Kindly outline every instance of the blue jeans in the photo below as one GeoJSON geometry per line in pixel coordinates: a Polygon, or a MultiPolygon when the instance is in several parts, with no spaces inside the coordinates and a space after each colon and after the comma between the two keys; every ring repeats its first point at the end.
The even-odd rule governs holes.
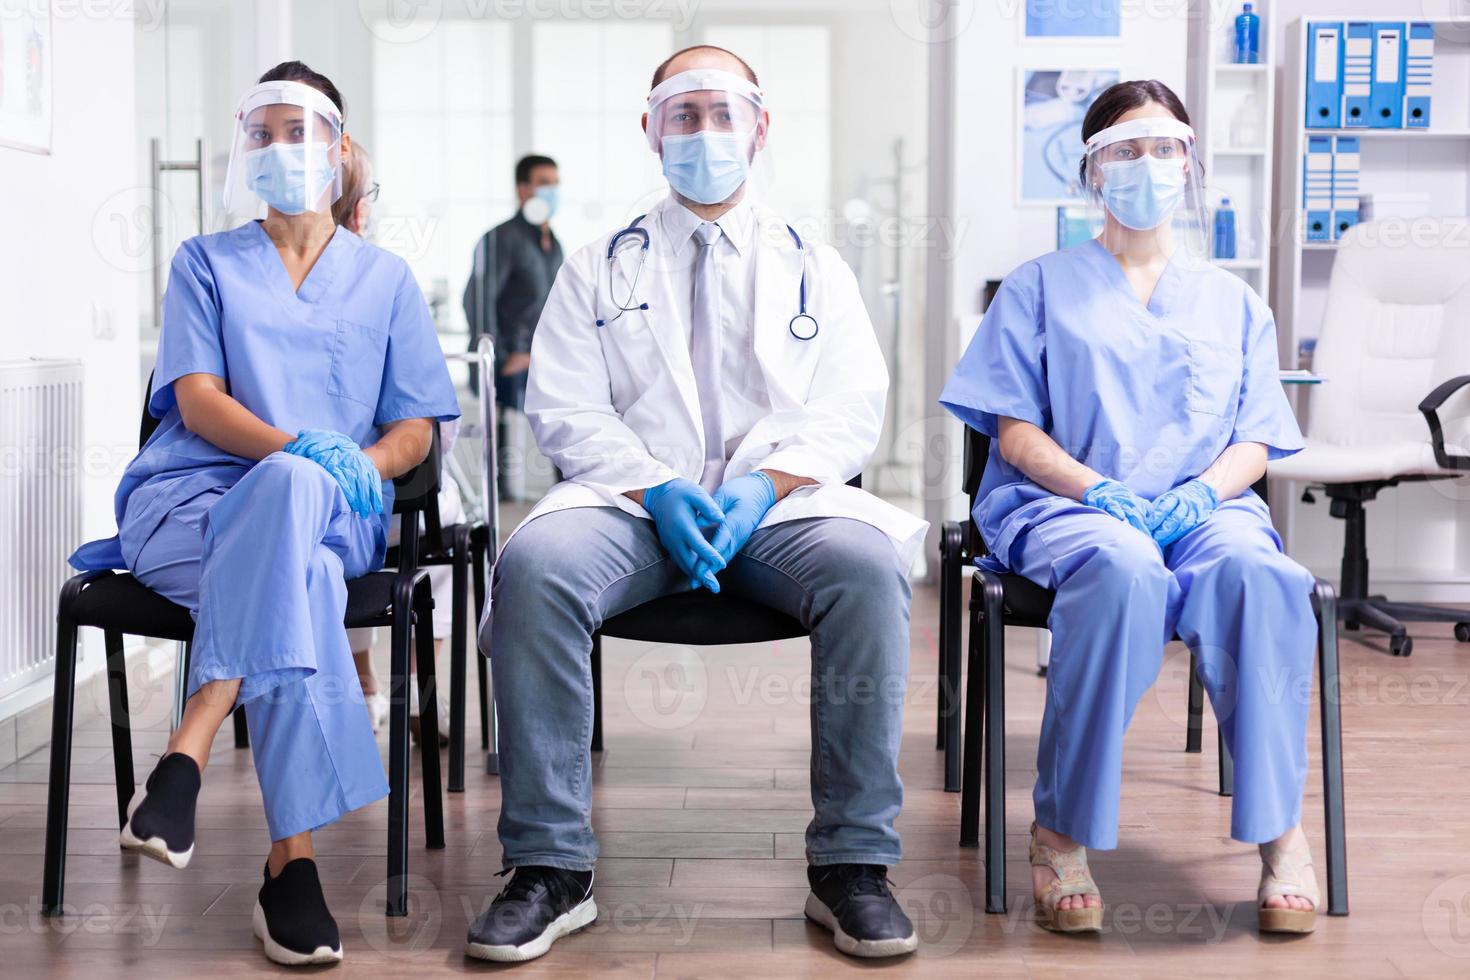
{"type": "MultiPolygon", "coordinates": [[[[499,735],[502,803],[499,830],[506,867],[537,865],[590,871],[599,853],[591,825],[592,635],[605,619],[655,598],[688,589],[687,581],[660,546],[653,523],[604,506],[548,513],[517,531],[496,563],[491,614],[481,631],[480,647],[492,660],[499,735]]],[[[853,519],[797,520],[757,531],[719,578],[723,590],[780,610],[799,621],[812,634],[811,787],[814,816],[806,832],[807,859],[813,864],[860,863],[892,865],[900,859],[899,837],[892,825],[903,804],[898,764],[909,647],[909,585],[895,549],[884,532],[853,519]]]]}

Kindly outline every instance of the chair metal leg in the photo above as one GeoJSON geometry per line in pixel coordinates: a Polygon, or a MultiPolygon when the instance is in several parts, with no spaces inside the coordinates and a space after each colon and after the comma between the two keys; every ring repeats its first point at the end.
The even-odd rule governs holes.
{"type": "Polygon", "coordinates": [[[950,557],[952,545],[951,536],[952,522],[946,522],[942,527],[938,545],[939,575],[939,613],[937,661],[936,665],[938,685],[936,729],[936,751],[945,748],[947,714],[950,702],[950,690],[946,684],[948,659],[947,655],[951,621],[956,613],[951,607],[951,579],[955,572],[950,557]]]}
{"type": "Polygon", "coordinates": [[[233,715],[234,744],[236,749],[247,749],[251,746],[247,720],[244,706],[240,705],[233,710],[233,715]]]}
{"type": "Polygon", "coordinates": [[[126,671],[122,633],[108,629],[104,634],[115,783],[120,828],[126,823],[128,807],[135,789],[133,755],[132,751],[126,671]]]}
{"type": "Polygon", "coordinates": [[[466,657],[469,574],[469,528],[460,524],[452,542],[453,551],[451,616],[452,622],[450,677],[450,734],[448,788],[449,792],[464,792],[466,705],[466,657]]]}
{"type": "Polygon", "coordinates": [[[1336,597],[1331,584],[1318,580],[1314,596],[1318,622],[1319,640],[1318,645],[1325,821],[1327,850],[1328,915],[1343,916],[1349,914],[1341,728],[1341,709],[1338,648],[1336,597]]]}
{"type": "Polygon", "coordinates": [[[81,590],[74,578],[63,587],[59,604],[54,684],[43,886],[42,914],[49,917],[62,915],[68,817],[72,727],[74,711],[77,627],[69,612],[70,603],[81,590]]]}
{"type": "Polygon", "coordinates": [[[982,754],[985,708],[985,653],[982,647],[986,635],[985,624],[987,616],[982,589],[972,587],[970,606],[970,627],[966,675],[965,714],[961,795],[960,847],[979,847],[979,835],[981,784],[983,766],[982,754]]]}
{"type": "Polygon", "coordinates": [[[1218,763],[1218,795],[1222,797],[1231,797],[1233,793],[1233,759],[1224,739],[1222,731],[1217,728],[1218,763]]]}
{"type": "Polygon", "coordinates": [[[1189,673],[1187,703],[1186,753],[1199,753],[1203,750],[1201,742],[1203,703],[1204,697],[1203,684],[1198,671],[1198,657],[1192,649],[1189,655],[1189,673]]]}
{"type": "MultiPolygon", "coordinates": [[[[471,532],[471,566],[475,608],[475,620],[477,631],[483,619],[486,596],[486,555],[488,544],[488,529],[479,526],[471,532]]],[[[480,712],[480,728],[481,750],[490,750],[490,708],[486,658],[478,652],[478,641],[476,661],[480,712]]]]}
{"type": "Polygon", "coordinates": [[[955,527],[949,554],[941,569],[941,597],[939,701],[941,731],[940,746],[944,751],[944,791],[957,793],[961,788],[962,777],[961,728],[961,701],[959,691],[961,675],[962,600],[963,573],[958,558],[959,529],[955,527]]]}
{"type": "Polygon", "coordinates": [[[986,680],[985,685],[985,824],[986,912],[1001,913],[1006,912],[1005,801],[1005,757],[1004,690],[1005,647],[1003,613],[1003,590],[998,579],[987,577],[985,601],[987,610],[984,639],[986,680]]]}
{"type": "Polygon", "coordinates": [[[394,582],[393,615],[390,646],[390,693],[388,759],[389,780],[387,877],[386,882],[386,914],[393,918],[407,915],[408,835],[409,700],[408,696],[409,656],[414,590],[412,581],[401,578],[394,582]]]}
{"type": "Polygon", "coordinates": [[[417,676],[420,710],[420,747],[426,847],[430,849],[441,849],[445,846],[443,819],[443,792],[438,739],[437,698],[437,684],[432,626],[433,601],[430,580],[425,575],[416,590],[413,624],[417,653],[417,676]]]}
{"type": "Polygon", "coordinates": [[[594,634],[592,644],[590,667],[593,687],[593,722],[591,742],[591,752],[603,752],[603,734],[602,725],[603,721],[602,698],[602,661],[601,634],[594,634]]]}

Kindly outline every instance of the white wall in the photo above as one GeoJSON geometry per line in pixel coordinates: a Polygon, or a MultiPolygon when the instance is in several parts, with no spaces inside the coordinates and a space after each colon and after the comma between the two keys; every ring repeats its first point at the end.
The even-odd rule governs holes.
{"type": "MultiPolygon", "coordinates": [[[[105,11],[107,16],[85,16],[75,4],[70,13],[58,9],[52,21],[53,127],[51,154],[41,155],[0,147],[0,187],[6,188],[0,228],[0,347],[5,358],[81,358],[85,365],[84,440],[84,532],[88,538],[113,534],[112,496],[123,467],[136,450],[140,397],[137,374],[138,260],[147,253],[147,216],[134,155],[133,24],[131,12],[105,11]]],[[[8,697],[0,707],[0,718],[8,717],[42,699],[50,687],[49,678],[8,697]]],[[[25,572],[6,567],[12,556],[0,556],[0,573],[10,577],[25,572]]]]}

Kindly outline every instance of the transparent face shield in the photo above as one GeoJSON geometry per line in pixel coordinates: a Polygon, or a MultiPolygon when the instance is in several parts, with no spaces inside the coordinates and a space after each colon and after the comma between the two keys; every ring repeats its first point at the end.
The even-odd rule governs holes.
{"type": "Polygon", "coordinates": [[[264,82],[248,91],[237,108],[235,131],[227,170],[223,201],[226,212],[259,217],[261,204],[291,216],[309,211],[327,212],[342,192],[341,161],[342,116],[328,96],[310,86],[292,81],[264,82]]]}
{"type": "Polygon", "coordinates": [[[760,89],[743,76],[719,69],[691,69],[668,77],[649,94],[645,129],[650,147],[661,156],[664,173],[677,195],[700,204],[718,204],[733,198],[748,178],[754,153],[764,148],[768,123],[760,89]]]}
{"type": "Polygon", "coordinates": [[[1209,222],[1202,169],[1197,154],[1193,129],[1173,117],[1151,117],[1131,120],[1102,130],[1087,141],[1083,177],[1092,234],[1114,254],[1151,244],[1181,262],[1192,264],[1208,263],[1209,222]]]}

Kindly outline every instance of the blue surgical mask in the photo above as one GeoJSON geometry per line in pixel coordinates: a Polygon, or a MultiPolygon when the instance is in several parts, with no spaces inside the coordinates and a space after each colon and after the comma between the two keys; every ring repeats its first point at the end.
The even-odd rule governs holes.
{"type": "Polygon", "coordinates": [[[536,187],[533,195],[545,202],[548,207],[547,221],[557,213],[560,201],[559,185],[549,184],[536,187]]]}
{"type": "Polygon", "coordinates": [[[746,180],[751,165],[748,153],[750,134],[704,130],[696,133],[664,136],[661,141],[663,173],[675,191],[686,199],[703,204],[715,204],[727,201],[746,180]]]}
{"type": "Polygon", "coordinates": [[[1186,181],[1183,157],[1161,158],[1150,155],[1131,160],[1105,162],[1101,166],[1103,177],[1102,196],[1108,211],[1122,224],[1134,230],[1155,229],[1169,219],[1185,193],[1186,181]]]}
{"type": "Polygon", "coordinates": [[[246,153],[245,158],[247,183],[250,189],[270,206],[283,214],[295,215],[313,209],[336,178],[336,169],[329,160],[329,144],[315,141],[299,143],[278,142],[246,153]],[[308,187],[306,181],[308,147],[311,155],[310,169],[312,186],[308,187]]]}

